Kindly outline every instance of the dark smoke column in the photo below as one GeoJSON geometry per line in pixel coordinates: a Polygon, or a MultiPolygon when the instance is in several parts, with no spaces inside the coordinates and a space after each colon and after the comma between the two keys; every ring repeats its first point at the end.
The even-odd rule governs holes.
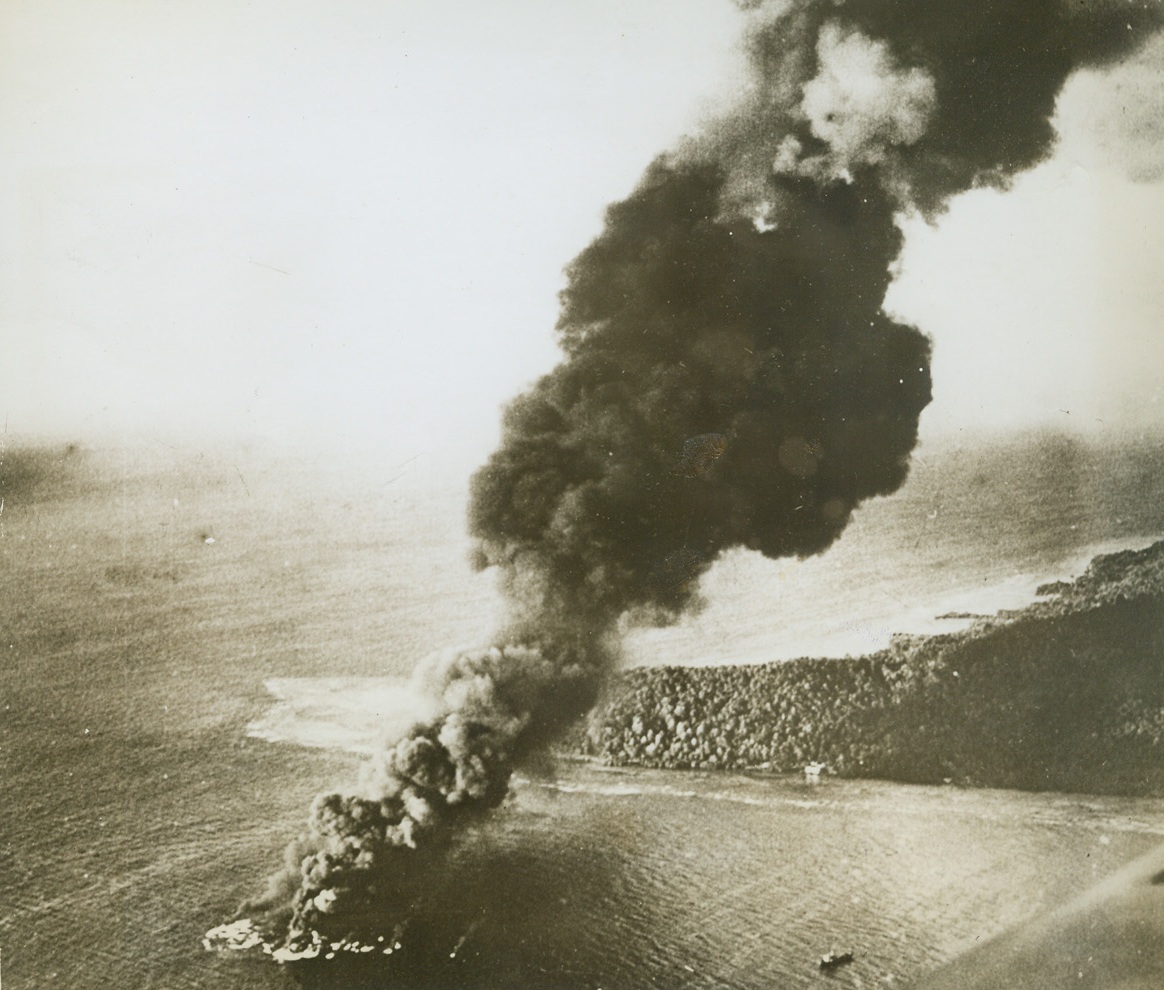
{"type": "Polygon", "coordinates": [[[606,629],[624,613],[665,621],[691,600],[698,577],[723,549],[743,545],[774,557],[817,553],[837,538],[859,501],[895,490],[906,476],[908,456],[916,441],[919,414],[930,398],[929,343],[917,330],[894,323],[879,311],[901,239],[893,220],[894,203],[877,183],[857,180],[822,184],[806,177],[770,175],[747,216],[725,199],[732,171],[722,162],[675,156],[657,160],[632,198],[609,209],[605,232],[572,263],[558,330],[567,359],[506,412],[504,445],[475,478],[471,523],[488,563],[500,566],[535,627],[577,615],[592,629],[606,629]]]}
{"type": "Polygon", "coordinates": [[[570,266],[557,330],[566,360],[506,410],[504,444],[474,478],[471,520],[481,565],[500,569],[513,617],[492,648],[448,658],[427,674],[438,712],[386,749],[369,769],[361,795],[317,798],[306,837],[289,850],[288,868],[255,905],[284,958],[316,953],[325,939],[347,940],[388,918],[405,919],[459,826],[501,803],[514,767],[590,707],[617,654],[617,633],[623,622],[667,622],[694,600],[699,577],[724,549],[743,545],[772,557],[817,554],[839,536],[860,501],[895,490],[905,479],[921,411],[930,399],[929,342],[918,330],[891,321],[880,309],[902,241],[895,217],[904,211],[938,212],[949,196],[980,183],[1000,184],[1048,154],[1055,97],[1070,70],[1130,52],[1161,21],[1158,1],[967,0],[820,0],[756,9],[747,41],[756,77],[737,107],[700,136],[654,162],[632,196],[608,209],[605,230],[570,266]]]}

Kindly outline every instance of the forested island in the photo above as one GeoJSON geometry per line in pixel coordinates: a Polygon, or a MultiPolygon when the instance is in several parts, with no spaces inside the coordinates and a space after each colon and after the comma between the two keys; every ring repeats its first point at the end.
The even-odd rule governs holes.
{"type": "Polygon", "coordinates": [[[637,668],[624,673],[591,718],[576,745],[588,755],[616,765],[790,772],[819,761],[835,774],[910,782],[1164,796],[1164,544],[1163,540],[1145,549],[1098,556],[1079,579],[1040,586],[1037,601],[1024,608],[978,619],[961,632],[923,637],[897,636],[886,650],[857,658],[799,660],[758,665],[637,668]]]}

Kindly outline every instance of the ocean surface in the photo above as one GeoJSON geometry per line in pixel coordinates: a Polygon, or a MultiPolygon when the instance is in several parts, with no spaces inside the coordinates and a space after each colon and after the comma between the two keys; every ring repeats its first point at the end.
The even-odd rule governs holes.
{"type": "MultiPolygon", "coordinates": [[[[414,463],[346,462],[316,451],[291,457],[253,449],[7,450],[0,468],[0,646],[7,656],[0,670],[0,958],[10,987],[273,988],[293,985],[293,974],[264,958],[204,952],[200,937],[259,889],[300,827],[313,794],[355,780],[363,750],[419,705],[405,679],[428,652],[484,642],[502,615],[491,577],[469,570],[463,482],[414,463]]],[[[621,770],[571,763],[517,780],[511,801],[458,847],[450,873],[436,878],[425,943],[441,960],[430,986],[658,987],[799,987],[830,979],[843,986],[906,985],[970,946],[1046,909],[1164,840],[1164,801],[912,787],[894,784],[621,770]],[[829,979],[817,972],[816,957],[832,949],[853,949],[858,960],[829,979]]],[[[1144,546],[1164,532],[1164,442],[1154,437],[1090,443],[1047,435],[919,451],[910,480],[898,495],[863,506],[836,547],[814,560],[771,562],[744,553],[729,555],[704,580],[705,608],[670,630],[628,631],[625,662],[703,664],[859,653],[881,647],[894,632],[955,628],[962,615],[1022,605],[1040,582],[1076,574],[1096,550],[1144,546]]]]}

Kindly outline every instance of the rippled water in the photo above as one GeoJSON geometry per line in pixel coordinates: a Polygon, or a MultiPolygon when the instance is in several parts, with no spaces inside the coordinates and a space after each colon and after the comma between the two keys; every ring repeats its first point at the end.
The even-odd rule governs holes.
{"type": "MultiPolygon", "coordinates": [[[[573,767],[551,781],[519,781],[513,801],[489,828],[474,832],[403,938],[404,950],[376,965],[355,967],[371,983],[456,987],[734,987],[742,990],[820,985],[819,956],[832,949],[853,950],[856,961],[832,977],[842,986],[887,986],[916,979],[933,966],[1084,889],[1112,867],[1160,843],[1164,830],[1164,803],[831,781],[814,787],[798,781],[573,767]]],[[[347,987],[354,969],[342,960],[310,971],[320,986],[347,987]]]]}

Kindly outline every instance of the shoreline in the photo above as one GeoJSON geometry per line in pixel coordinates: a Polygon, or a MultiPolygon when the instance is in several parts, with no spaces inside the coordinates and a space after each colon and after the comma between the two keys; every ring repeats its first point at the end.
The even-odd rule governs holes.
{"type": "Polygon", "coordinates": [[[1164,656],[1164,540],[1145,548],[1097,555],[1075,581],[1043,583],[1036,602],[970,622],[965,630],[926,636],[897,635],[887,650],[847,659],[803,659],[758,665],[636,668],[624,673],[572,745],[612,764],[668,768],[796,771],[811,763],[825,763],[834,774],[911,782],[1138,795],[1164,795],[1164,680],[1157,657],[1164,656]]]}
{"type": "MultiPolygon", "coordinates": [[[[730,558],[722,562],[724,573],[717,579],[713,570],[711,584],[722,579],[724,587],[712,593],[709,608],[700,622],[710,621],[721,637],[712,645],[710,632],[687,628],[685,619],[674,626],[626,630],[629,669],[658,666],[760,665],[807,658],[836,659],[869,655],[888,649],[898,636],[928,636],[966,631],[974,618],[991,618],[1001,611],[1013,611],[1039,601],[1038,589],[1049,584],[1068,583],[1080,576],[1094,557],[1146,548],[1164,538],[1164,532],[1154,527],[1133,535],[1111,536],[1091,540],[1056,554],[1051,560],[989,569],[985,575],[972,569],[953,586],[933,589],[906,586],[892,578],[880,586],[877,571],[859,556],[851,560],[837,558],[836,567],[853,565],[864,584],[855,589],[850,578],[838,581],[835,593],[857,592],[860,598],[841,616],[798,612],[787,628],[758,635],[759,626],[749,628],[755,611],[746,610],[739,586],[753,586],[755,580],[770,580],[777,587],[797,580],[796,567],[823,567],[825,558],[778,562],[776,571],[764,578],[736,571],[747,564],[730,558]],[[657,659],[670,653],[678,658],[671,664],[657,659]],[[879,593],[870,597],[860,593],[871,587],[879,593]]],[[[795,597],[791,608],[802,608],[806,603],[795,597]]],[[[843,555],[852,550],[842,545],[833,552],[843,555]]],[[[944,579],[939,570],[930,574],[940,584],[944,579]]],[[[928,575],[933,570],[932,563],[922,566],[928,575]]]]}
{"type": "MultiPolygon", "coordinates": [[[[710,667],[668,666],[635,667],[621,673],[599,707],[556,746],[556,753],[612,766],[738,771],[776,776],[800,773],[811,763],[826,764],[828,774],[902,782],[1136,796],[1163,796],[1164,676],[1152,658],[1164,654],[1164,540],[1138,549],[1120,549],[1094,556],[1075,580],[1034,581],[1035,599],[1022,607],[988,615],[960,613],[961,629],[929,635],[896,634],[887,649],[854,657],[815,658],[710,667]]],[[[249,737],[367,755],[392,723],[412,720],[422,700],[403,678],[275,678],[266,683],[275,703],[247,725],[249,737]]],[[[1142,538],[1101,542],[1104,548],[1142,545],[1142,538]]]]}

